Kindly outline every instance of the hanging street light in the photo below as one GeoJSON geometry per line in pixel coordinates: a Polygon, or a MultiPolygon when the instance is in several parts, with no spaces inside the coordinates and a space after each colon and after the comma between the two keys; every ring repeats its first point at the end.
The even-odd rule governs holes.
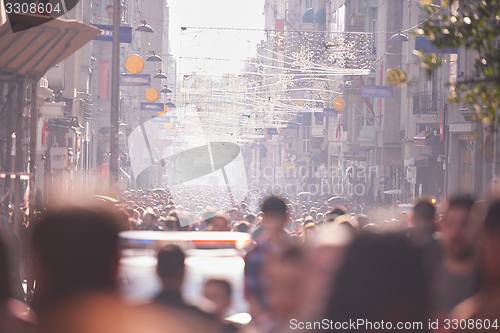
{"type": "Polygon", "coordinates": [[[163,93],[172,93],[172,89],[171,91],[168,87],[167,89],[167,85],[163,86],[166,87],[160,91],[163,93]]]}
{"type": "Polygon", "coordinates": [[[394,35],[390,37],[390,41],[395,42],[408,42],[408,39],[400,30],[399,33],[395,34],[394,35]]]}
{"type": "Polygon", "coordinates": [[[167,103],[165,103],[166,106],[171,108],[175,108],[176,107],[174,103],[169,100],[167,103]]]}
{"type": "Polygon", "coordinates": [[[154,53],[154,51],[153,51],[151,56],[147,58],[146,62],[147,61],[158,62],[160,62],[164,60],[159,56],[154,53]]]}
{"type": "Polygon", "coordinates": [[[161,79],[167,79],[167,76],[163,73],[162,72],[160,69],[159,71],[154,77],[154,78],[161,79]]]}
{"type": "Polygon", "coordinates": [[[151,26],[146,23],[146,20],[141,20],[141,25],[138,26],[135,30],[135,31],[151,33],[154,33],[154,31],[151,26]]]}

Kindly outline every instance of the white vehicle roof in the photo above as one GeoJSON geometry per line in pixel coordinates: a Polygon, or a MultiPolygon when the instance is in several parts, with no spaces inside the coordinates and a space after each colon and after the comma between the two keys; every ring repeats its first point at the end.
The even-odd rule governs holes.
{"type": "Polygon", "coordinates": [[[149,245],[167,243],[190,243],[195,247],[224,248],[234,248],[241,250],[248,246],[251,241],[251,236],[249,233],[235,232],[186,231],[126,231],[120,233],[120,239],[126,244],[138,246],[142,244],[145,248],[149,245]]]}

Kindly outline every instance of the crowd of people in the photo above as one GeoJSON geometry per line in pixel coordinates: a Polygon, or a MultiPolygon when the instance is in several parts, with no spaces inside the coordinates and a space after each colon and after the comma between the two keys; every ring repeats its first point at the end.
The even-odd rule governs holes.
{"type": "Polygon", "coordinates": [[[40,212],[33,226],[27,226],[27,232],[14,231],[10,220],[11,212],[0,206],[0,332],[97,332],[274,332],[338,330],[348,332],[400,331],[409,332],[487,331],[498,329],[500,310],[500,200],[477,200],[466,194],[443,199],[437,206],[430,198],[421,197],[408,212],[386,207],[376,207],[363,213],[350,213],[348,207],[321,201],[304,201],[294,198],[246,193],[238,203],[214,189],[200,187],[171,195],[167,189],[124,191],[117,202],[99,198],[93,206],[74,205],[40,212]],[[185,300],[182,291],[186,269],[186,253],[176,244],[166,245],[157,252],[157,272],[163,290],[146,304],[129,304],[121,297],[117,281],[120,253],[119,232],[125,230],[146,230],[162,232],[203,231],[245,232],[251,235],[252,243],[240,254],[244,259],[244,293],[252,320],[246,326],[226,319],[226,311],[231,303],[233,287],[227,279],[216,277],[203,281],[203,301],[193,304],[185,300]],[[20,238],[30,235],[26,251],[20,238]]]}

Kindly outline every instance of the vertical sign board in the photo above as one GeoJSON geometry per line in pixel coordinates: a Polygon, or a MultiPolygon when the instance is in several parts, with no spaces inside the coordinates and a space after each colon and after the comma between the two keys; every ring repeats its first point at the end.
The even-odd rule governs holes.
{"type": "Polygon", "coordinates": [[[275,50],[279,51],[284,50],[284,19],[276,19],[275,22],[275,50]]]}
{"type": "Polygon", "coordinates": [[[110,96],[110,61],[99,61],[99,85],[98,98],[102,100],[109,100],[110,96]]]}
{"type": "Polygon", "coordinates": [[[440,117],[440,142],[443,142],[444,138],[444,132],[445,114],[445,104],[443,104],[443,106],[441,110],[440,117]]]}
{"type": "Polygon", "coordinates": [[[73,99],[67,98],[63,98],[63,103],[64,101],[65,105],[63,109],[63,115],[66,117],[68,117],[72,115],[72,113],[73,99]]]}

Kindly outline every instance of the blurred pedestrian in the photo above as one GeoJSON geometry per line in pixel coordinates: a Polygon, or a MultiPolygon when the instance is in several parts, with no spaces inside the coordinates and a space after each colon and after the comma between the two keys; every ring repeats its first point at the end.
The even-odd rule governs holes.
{"type": "Polygon", "coordinates": [[[303,241],[305,242],[309,242],[313,240],[315,235],[319,230],[318,226],[313,222],[309,222],[304,226],[304,230],[302,235],[303,237],[303,241]]]}
{"type": "Polygon", "coordinates": [[[230,231],[231,229],[228,216],[224,213],[219,213],[214,216],[213,216],[211,220],[211,224],[207,228],[208,231],[230,231]]]}
{"type": "Polygon", "coordinates": [[[327,211],[325,215],[326,221],[327,222],[332,222],[339,216],[347,214],[347,210],[345,207],[338,205],[336,205],[327,211]]]}
{"type": "Polygon", "coordinates": [[[412,240],[417,246],[425,247],[431,249],[437,256],[439,252],[439,246],[437,241],[434,237],[436,217],[436,207],[427,199],[422,199],[417,202],[409,219],[409,224],[410,226],[409,233],[412,240]]]}
{"type": "MultiPolygon", "coordinates": [[[[465,301],[456,308],[453,314],[452,319],[459,321],[473,322],[473,331],[478,332],[490,332],[498,323],[500,316],[500,210],[500,201],[496,201],[491,204],[487,210],[481,237],[483,241],[483,246],[480,254],[481,258],[481,269],[484,279],[484,286],[480,292],[473,297],[465,301]]],[[[478,203],[472,210],[473,214],[480,215],[485,208],[483,203],[478,203]]]]}
{"type": "Polygon", "coordinates": [[[361,234],[348,248],[342,264],[333,281],[333,287],[321,318],[327,318],[335,322],[363,321],[363,325],[348,330],[354,332],[393,332],[398,322],[409,323],[417,323],[417,325],[403,331],[408,332],[428,332],[429,328],[427,324],[429,319],[430,299],[429,281],[424,271],[421,255],[418,250],[413,247],[404,236],[396,234],[374,234],[366,232],[361,234]],[[392,328],[374,328],[367,323],[391,323],[392,328]]]}
{"type": "Polygon", "coordinates": [[[32,239],[35,257],[35,272],[36,284],[34,305],[40,319],[39,327],[42,333],[107,333],[111,332],[132,333],[140,332],[147,333],[159,333],[169,329],[176,332],[189,333],[202,330],[210,331],[210,328],[189,320],[181,313],[174,311],[167,313],[152,305],[139,307],[130,305],[124,302],[118,292],[117,283],[119,257],[118,246],[119,219],[115,211],[102,208],[67,207],[56,211],[47,211],[39,223],[35,226],[32,239]]]}
{"type": "Polygon", "coordinates": [[[307,272],[306,255],[305,251],[302,247],[296,246],[292,246],[284,250],[277,259],[275,264],[270,269],[270,276],[271,286],[269,295],[270,299],[270,319],[265,324],[259,327],[259,332],[267,332],[272,333],[289,331],[290,325],[290,320],[294,318],[301,318],[306,301],[306,294],[307,290],[306,279],[307,272]]]}
{"type": "Polygon", "coordinates": [[[262,204],[262,209],[263,217],[262,222],[263,226],[264,240],[248,253],[245,258],[245,296],[248,301],[251,315],[256,320],[262,315],[269,311],[269,281],[266,270],[266,266],[271,264],[282,251],[289,242],[288,236],[284,230],[284,227],[289,218],[287,206],[284,200],[278,197],[272,196],[266,199],[262,204]]]}
{"type": "Polygon", "coordinates": [[[162,290],[159,294],[155,296],[154,301],[156,304],[176,308],[186,312],[187,313],[198,319],[205,320],[213,320],[213,315],[206,311],[201,310],[200,308],[185,301],[181,293],[181,288],[184,281],[185,273],[185,254],[179,246],[173,244],[169,244],[162,248],[158,253],[157,273],[162,283],[162,290]]]}
{"type": "Polygon", "coordinates": [[[142,224],[140,225],[138,229],[140,230],[161,231],[162,229],[158,222],[159,216],[155,213],[153,209],[149,208],[148,207],[144,213],[142,220],[142,224]]]}
{"type": "Polygon", "coordinates": [[[232,288],[231,284],[228,280],[219,278],[211,278],[204,283],[203,293],[204,297],[209,300],[214,304],[213,312],[214,320],[219,332],[224,333],[234,333],[242,329],[242,325],[226,320],[226,312],[232,301],[232,288]]]}
{"type": "Polygon", "coordinates": [[[440,225],[441,235],[441,255],[437,261],[436,270],[437,310],[440,314],[445,315],[449,313],[454,307],[477,292],[479,288],[480,280],[477,257],[477,251],[479,239],[480,227],[480,223],[473,223],[470,214],[474,201],[468,194],[451,198],[448,203],[447,208],[440,225]]]}
{"type": "Polygon", "coordinates": [[[256,218],[255,214],[251,213],[247,213],[249,214],[245,215],[245,220],[249,223],[253,225],[255,223],[256,219],[256,218]]]}

